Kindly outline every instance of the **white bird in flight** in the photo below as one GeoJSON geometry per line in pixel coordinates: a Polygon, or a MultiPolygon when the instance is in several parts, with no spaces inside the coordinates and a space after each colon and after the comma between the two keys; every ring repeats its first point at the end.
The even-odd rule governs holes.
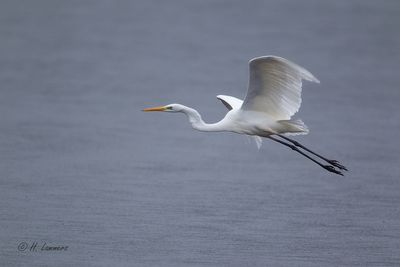
{"type": "Polygon", "coordinates": [[[179,104],[171,104],[164,106],[149,108],[142,110],[148,112],[152,111],[179,112],[186,114],[193,128],[200,131],[213,132],[218,132],[227,131],[252,136],[256,142],[259,149],[262,143],[262,137],[264,137],[284,145],[306,157],[325,169],[336,174],[343,175],[342,170],[348,170],[345,166],[341,165],[338,161],[328,159],[316,153],[302,145],[296,141],[287,137],[287,135],[291,135],[308,134],[308,127],[299,119],[292,119],[292,116],[300,109],[301,101],[302,79],[319,83],[318,79],[314,77],[311,73],[302,67],[286,59],[275,56],[262,56],[250,60],[249,64],[250,74],[247,95],[243,101],[235,97],[224,95],[218,95],[217,98],[230,110],[220,122],[210,124],[206,123],[202,120],[201,116],[195,109],[179,104]],[[328,163],[328,164],[321,163],[305,152],[310,153],[328,163]]]}

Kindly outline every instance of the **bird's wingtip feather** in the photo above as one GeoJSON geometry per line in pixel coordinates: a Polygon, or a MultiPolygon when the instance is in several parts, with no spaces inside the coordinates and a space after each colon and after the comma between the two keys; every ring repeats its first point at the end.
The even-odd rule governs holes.
{"type": "Polygon", "coordinates": [[[281,57],[273,55],[266,55],[264,56],[256,57],[249,60],[249,65],[254,64],[258,61],[264,61],[268,60],[282,62],[282,63],[292,67],[292,68],[297,70],[298,71],[302,74],[302,79],[304,79],[313,82],[320,83],[320,81],[311,73],[303,67],[291,61],[281,57]]]}
{"type": "Polygon", "coordinates": [[[320,84],[320,82],[316,77],[311,74],[312,76],[310,80],[308,81],[314,82],[320,84]]]}

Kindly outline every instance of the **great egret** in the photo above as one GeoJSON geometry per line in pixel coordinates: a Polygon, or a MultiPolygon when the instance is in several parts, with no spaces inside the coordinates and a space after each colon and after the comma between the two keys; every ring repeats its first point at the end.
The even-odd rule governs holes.
{"type": "Polygon", "coordinates": [[[284,145],[299,153],[329,171],[340,175],[344,175],[340,170],[347,170],[345,166],[341,165],[338,161],[328,159],[312,151],[294,140],[284,135],[289,135],[308,134],[308,127],[299,119],[290,119],[299,110],[301,103],[302,80],[320,83],[310,72],[296,64],[286,59],[275,56],[262,56],[250,60],[249,64],[250,70],[249,84],[247,94],[244,101],[234,97],[225,95],[218,95],[217,98],[230,110],[220,122],[208,124],[203,121],[200,114],[194,109],[180,104],[171,104],[164,106],[149,108],[142,110],[148,112],[152,111],[179,112],[186,114],[193,128],[200,131],[215,132],[228,131],[252,136],[256,142],[259,149],[262,142],[261,136],[267,138],[284,145]],[[328,163],[328,165],[323,164],[301,150],[302,149],[310,153],[328,163]],[[281,137],[284,141],[275,137],[281,137]]]}

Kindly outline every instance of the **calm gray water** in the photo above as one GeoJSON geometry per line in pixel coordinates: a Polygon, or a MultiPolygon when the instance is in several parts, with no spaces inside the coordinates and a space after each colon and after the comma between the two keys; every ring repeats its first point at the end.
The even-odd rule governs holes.
{"type": "Polygon", "coordinates": [[[51,1],[10,1],[0,2],[0,266],[400,266],[400,147],[399,136],[400,2],[367,0],[351,1],[286,0],[262,1],[51,1]],[[321,80],[321,84],[304,83],[303,105],[297,117],[302,118],[311,129],[310,134],[296,139],[325,155],[340,160],[350,168],[345,178],[329,173],[285,147],[266,141],[260,151],[243,136],[224,133],[202,133],[192,130],[184,115],[168,114],[149,114],[139,111],[145,107],[173,103],[181,103],[198,109],[208,123],[219,120],[226,111],[214,96],[221,93],[243,98],[247,83],[247,62],[250,58],[270,54],[283,56],[307,68],[321,80]],[[41,251],[42,246],[69,246],[63,251],[41,251]]]}

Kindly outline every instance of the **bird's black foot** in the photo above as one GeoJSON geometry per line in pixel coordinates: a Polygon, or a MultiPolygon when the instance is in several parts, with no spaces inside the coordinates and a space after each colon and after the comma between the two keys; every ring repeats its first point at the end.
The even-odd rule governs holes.
{"type": "Polygon", "coordinates": [[[341,170],[349,171],[348,170],[344,165],[341,165],[339,161],[335,160],[328,160],[328,164],[329,163],[338,168],[341,170]]]}
{"type": "Polygon", "coordinates": [[[338,170],[336,170],[333,166],[329,165],[324,165],[323,168],[331,172],[335,173],[339,175],[344,176],[342,172],[338,170]]]}

